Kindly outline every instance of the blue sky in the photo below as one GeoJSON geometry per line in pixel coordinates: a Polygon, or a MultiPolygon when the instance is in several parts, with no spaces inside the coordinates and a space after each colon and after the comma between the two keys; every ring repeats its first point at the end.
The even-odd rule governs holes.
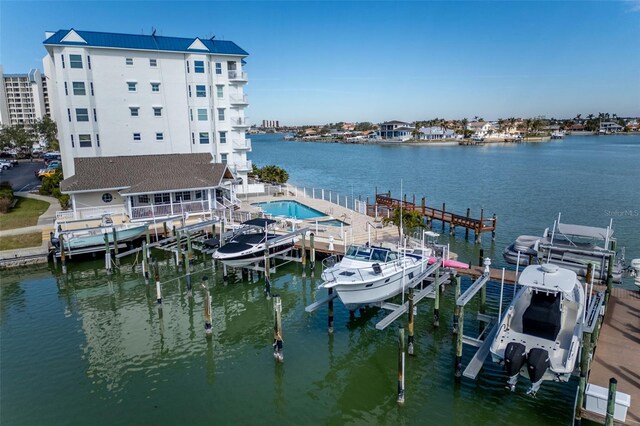
{"type": "Polygon", "coordinates": [[[6,72],[24,72],[33,67],[42,68],[44,30],[71,29],[149,34],[154,27],[162,36],[212,36],[232,40],[250,53],[247,68],[251,82],[245,87],[251,102],[247,114],[254,123],[268,118],[290,124],[350,121],[417,120],[437,117],[458,118],[479,116],[489,119],[512,116],[568,117],[580,113],[614,112],[621,116],[640,114],[640,1],[518,1],[308,2],[235,1],[231,2],[142,1],[138,2],[41,2],[1,0],[0,5],[0,60],[6,72]]]}

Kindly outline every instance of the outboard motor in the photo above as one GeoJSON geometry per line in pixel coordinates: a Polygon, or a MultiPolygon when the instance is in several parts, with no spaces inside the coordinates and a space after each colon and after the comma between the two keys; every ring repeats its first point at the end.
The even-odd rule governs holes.
{"type": "Polygon", "coordinates": [[[532,384],[530,389],[528,390],[527,395],[535,396],[542,383],[544,374],[550,365],[550,360],[548,352],[546,350],[539,348],[533,348],[529,353],[527,359],[529,377],[532,384]]]}
{"type": "Polygon", "coordinates": [[[513,392],[515,389],[520,370],[526,361],[527,360],[526,349],[525,345],[515,342],[511,342],[506,346],[504,354],[505,370],[509,378],[507,387],[513,392]]]}

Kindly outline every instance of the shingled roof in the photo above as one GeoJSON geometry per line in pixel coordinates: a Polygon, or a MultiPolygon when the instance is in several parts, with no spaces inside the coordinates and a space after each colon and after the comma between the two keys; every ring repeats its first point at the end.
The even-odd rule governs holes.
{"type": "Polygon", "coordinates": [[[234,179],[233,175],[224,163],[212,163],[212,157],[210,153],[196,153],[194,154],[173,154],[83,158],[74,158],[75,175],[61,182],[60,187],[62,192],[68,193],[110,189],[117,189],[122,195],[143,193],[162,192],[216,187],[220,185],[223,178],[234,179]]]}

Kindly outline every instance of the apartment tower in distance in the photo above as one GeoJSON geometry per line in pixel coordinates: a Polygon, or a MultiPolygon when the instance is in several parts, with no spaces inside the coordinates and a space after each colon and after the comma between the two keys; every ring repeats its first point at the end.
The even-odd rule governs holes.
{"type": "Polygon", "coordinates": [[[231,41],[210,39],[166,37],[154,35],[119,34],[71,30],[46,33],[44,44],[48,53],[43,60],[44,69],[51,82],[48,88],[54,118],[58,125],[65,179],[74,175],[74,158],[148,155],[210,153],[214,162],[226,163],[231,171],[247,186],[247,174],[252,168],[246,156],[252,145],[244,135],[249,126],[245,120],[245,109],[249,102],[243,91],[248,76],[242,69],[247,52],[231,41]]]}
{"type": "Polygon", "coordinates": [[[2,66],[0,64],[0,74],[2,77],[2,84],[0,87],[0,124],[5,126],[14,125],[23,125],[28,127],[38,120],[49,114],[49,103],[47,93],[47,87],[45,79],[37,69],[32,69],[28,74],[4,74],[2,66]]]}

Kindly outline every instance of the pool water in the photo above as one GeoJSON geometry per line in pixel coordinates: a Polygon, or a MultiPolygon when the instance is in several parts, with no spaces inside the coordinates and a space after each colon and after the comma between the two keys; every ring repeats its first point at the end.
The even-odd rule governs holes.
{"type": "Polygon", "coordinates": [[[345,222],[341,221],[337,219],[330,219],[332,220],[319,221],[318,224],[321,225],[330,226],[334,226],[338,227],[342,225],[345,226],[349,226],[349,224],[345,222]]]}
{"type": "Polygon", "coordinates": [[[259,207],[265,212],[273,216],[281,216],[290,217],[298,219],[309,219],[328,216],[326,214],[295,201],[272,201],[274,202],[257,203],[252,205],[259,207]]]}

